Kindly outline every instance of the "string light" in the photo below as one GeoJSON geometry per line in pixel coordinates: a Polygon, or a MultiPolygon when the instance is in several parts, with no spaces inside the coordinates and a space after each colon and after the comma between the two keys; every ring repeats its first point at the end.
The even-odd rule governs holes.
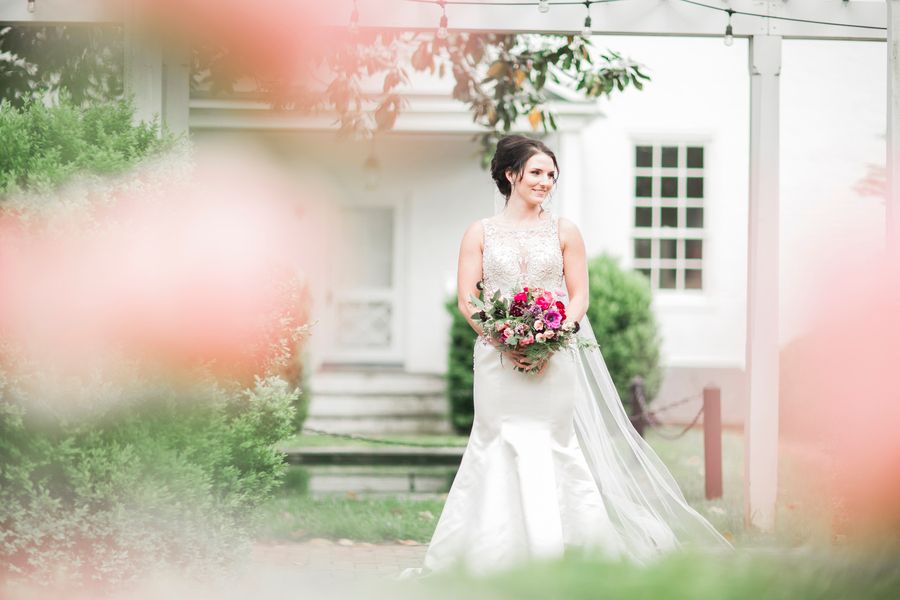
{"type": "Polygon", "coordinates": [[[358,14],[357,0],[353,0],[353,9],[351,14],[350,21],[349,30],[351,34],[356,35],[359,30],[358,26],[359,12],[358,14]]]}
{"type": "Polygon", "coordinates": [[[446,2],[445,0],[439,0],[438,3],[441,7],[442,11],[442,15],[440,20],[439,27],[436,33],[436,37],[442,40],[446,39],[449,35],[448,26],[448,21],[445,8],[446,2]]]}
{"type": "Polygon", "coordinates": [[[590,8],[591,2],[587,0],[584,3],[588,14],[586,16],[583,27],[581,31],[581,35],[585,37],[592,35],[591,24],[590,8]]]}
{"type": "Polygon", "coordinates": [[[547,13],[550,9],[549,0],[539,0],[538,4],[538,8],[539,12],[543,13],[547,13]]]}
{"type": "MultiPolygon", "coordinates": [[[[882,31],[886,31],[887,27],[828,21],[822,21],[811,19],[796,18],[740,11],[714,6],[691,0],[677,0],[679,1],[703,7],[712,10],[716,10],[771,20],[781,20],[842,27],[849,27],[882,31]]],[[[460,5],[491,6],[535,6],[535,0],[404,0],[402,1],[426,4],[438,4],[442,6],[446,4],[460,5]]],[[[621,2],[630,0],[554,0],[553,5],[566,5],[604,3],[621,2]]],[[[537,0],[539,10],[543,0],[537,0]]]]}
{"type": "Polygon", "coordinates": [[[728,9],[728,23],[726,29],[724,40],[724,44],[727,46],[731,46],[733,43],[733,31],[731,22],[731,18],[733,13],[733,9],[728,9]]]}
{"type": "Polygon", "coordinates": [[[34,13],[35,11],[35,0],[28,0],[27,5],[27,9],[29,13],[34,13]]]}

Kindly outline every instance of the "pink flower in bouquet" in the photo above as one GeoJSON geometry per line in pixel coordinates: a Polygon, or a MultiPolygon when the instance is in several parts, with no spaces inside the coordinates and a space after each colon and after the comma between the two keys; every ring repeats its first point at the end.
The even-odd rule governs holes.
{"type": "Polygon", "coordinates": [[[542,331],[544,328],[544,323],[542,320],[538,320],[534,322],[533,328],[537,331],[542,331]]]}
{"type": "Polygon", "coordinates": [[[535,335],[535,340],[538,342],[543,342],[547,339],[546,338],[544,333],[539,333],[535,335]]]}
{"type": "Polygon", "coordinates": [[[552,331],[554,330],[550,330],[544,333],[544,335],[546,340],[554,339],[556,336],[556,332],[552,331]]]}
{"type": "Polygon", "coordinates": [[[503,322],[499,322],[495,323],[495,330],[499,332],[503,331],[507,327],[507,323],[503,322]]]}
{"type": "Polygon", "coordinates": [[[566,295],[563,289],[561,288],[556,288],[554,291],[555,296],[558,297],[563,297],[566,295]]]}
{"type": "Polygon", "coordinates": [[[525,288],[526,292],[521,292],[514,295],[513,301],[523,303],[527,301],[527,288],[525,288]]]}
{"type": "Polygon", "coordinates": [[[548,311],[545,316],[545,320],[548,326],[552,329],[558,329],[562,322],[562,317],[558,312],[554,311],[548,311]]]}
{"type": "Polygon", "coordinates": [[[535,303],[540,306],[542,310],[547,310],[551,305],[549,300],[543,296],[540,296],[535,299],[535,303]]]}
{"type": "Polygon", "coordinates": [[[535,342],[535,338],[534,335],[529,333],[528,335],[520,340],[520,345],[525,346],[531,345],[535,342]]]}
{"type": "Polygon", "coordinates": [[[517,335],[521,335],[525,333],[526,329],[526,325],[524,323],[520,323],[515,326],[515,332],[517,335]]]}

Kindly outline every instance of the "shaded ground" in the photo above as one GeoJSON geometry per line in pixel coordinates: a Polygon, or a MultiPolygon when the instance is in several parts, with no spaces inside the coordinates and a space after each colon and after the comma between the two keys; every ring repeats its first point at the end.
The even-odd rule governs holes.
{"type": "Polygon", "coordinates": [[[416,567],[420,565],[428,546],[412,542],[376,544],[346,540],[335,541],[319,538],[304,542],[294,543],[258,543],[253,546],[252,560],[253,564],[282,568],[295,568],[309,575],[319,575],[324,578],[355,579],[360,577],[377,576],[389,577],[400,572],[407,567],[416,567]]]}

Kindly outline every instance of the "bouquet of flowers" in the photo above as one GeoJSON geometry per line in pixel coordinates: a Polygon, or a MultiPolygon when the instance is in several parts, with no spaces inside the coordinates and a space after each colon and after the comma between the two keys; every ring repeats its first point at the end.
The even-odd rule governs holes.
{"type": "MultiPolygon", "coordinates": [[[[534,287],[524,287],[509,297],[503,296],[498,289],[488,302],[470,295],[473,305],[480,310],[470,316],[475,320],[479,320],[483,325],[482,337],[494,340],[501,349],[509,348],[519,350],[533,364],[543,361],[553,353],[566,346],[583,347],[599,347],[598,345],[576,335],[580,327],[578,322],[566,321],[566,305],[560,300],[562,294],[534,287]]],[[[516,366],[515,370],[522,372],[535,372],[535,369],[526,369],[516,366]]]]}

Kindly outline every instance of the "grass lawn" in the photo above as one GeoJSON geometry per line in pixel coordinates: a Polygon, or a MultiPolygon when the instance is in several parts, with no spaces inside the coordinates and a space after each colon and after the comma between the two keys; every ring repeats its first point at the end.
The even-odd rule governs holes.
{"type": "MultiPolygon", "coordinates": [[[[744,530],[743,439],[741,432],[723,431],[723,498],[711,500],[704,499],[703,435],[700,429],[693,430],[677,440],[664,439],[651,429],[646,434],[647,441],[671,471],[688,501],[722,533],[737,546],[797,546],[806,542],[828,540],[831,534],[827,527],[828,510],[812,491],[802,488],[802,464],[795,464],[790,457],[782,456],[775,532],[765,533],[744,530]]],[[[443,496],[423,500],[403,497],[387,498],[348,495],[316,499],[306,494],[305,470],[292,467],[286,484],[277,497],[264,506],[260,537],[267,539],[301,540],[315,537],[348,538],[358,541],[381,542],[409,539],[425,543],[429,540],[443,505],[443,496]]],[[[456,446],[465,446],[466,436],[384,436],[389,439],[456,446]]],[[[283,448],[335,445],[336,439],[327,436],[302,435],[282,443],[283,448]]],[[[338,440],[342,446],[377,445],[357,440],[338,440]]]]}
{"type": "Polygon", "coordinates": [[[856,556],[833,551],[806,555],[739,553],[729,556],[712,557],[684,552],[670,554],[650,566],[641,567],[627,563],[606,562],[574,554],[560,561],[532,563],[505,573],[477,579],[457,571],[450,571],[422,580],[418,586],[394,586],[389,597],[399,600],[410,598],[486,600],[602,599],[609,600],[657,599],[674,600],[799,600],[803,599],[834,600],[861,598],[868,600],[894,600],[900,587],[900,562],[896,553],[856,556]]]}

